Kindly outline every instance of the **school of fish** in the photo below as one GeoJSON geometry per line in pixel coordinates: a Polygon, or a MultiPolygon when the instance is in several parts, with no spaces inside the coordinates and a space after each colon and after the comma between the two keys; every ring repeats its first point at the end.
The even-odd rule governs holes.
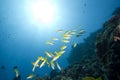
{"type": "MultiPolygon", "coordinates": [[[[46,51],[44,52],[45,54],[44,58],[43,56],[39,56],[33,63],[32,61],[33,69],[32,67],[32,72],[34,72],[37,67],[41,68],[45,65],[49,65],[47,66],[50,67],[54,70],[56,65],[57,67],[61,72],[62,69],[59,63],[58,64],[58,59],[65,53],[65,49],[67,48],[66,44],[69,43],[70,43],[70,40],[74,34],[76,36],[74,37],[79,37],[80,36],[84,33],[86,32],[82,29],[78,30],[79,29],[75,30],[70,30],[64,31],[63,29],[59,29],[55,31],[57,32],[55,33],[63,33],[61,35],[62,39],[56,38],[58,37],[53,37],[52,40],[47,41],[46,44],[49,45],[53,45],[51,46],[55,45],[54,41],[56,41],[60,40],[64,45],[60,47],[60,50],[58,51],[54,50],[56,51],[52,52],[46,51]]],[[[28,79],[30,79],[34,77],[34,74],[30,74],[27,78],[28,79]]],[[[76,47],[77,46],[77,42],[74,42],[73,47],[76,47]]]]}

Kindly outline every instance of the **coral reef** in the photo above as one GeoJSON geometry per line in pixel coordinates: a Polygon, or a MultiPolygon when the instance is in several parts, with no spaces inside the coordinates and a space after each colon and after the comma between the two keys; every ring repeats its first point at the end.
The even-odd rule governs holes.
{"type": "Polygon", "coordinates": [[[107,73],[108,80],[120,80],[120,68],[119,70],[120,66],[120,15],[117,15],[113,16],[110,20],[105,23],[102,31],[97,37],[96,44],[96,48],[97,54],[100,60],[103,65],[104,69],[104,72],[107,73]]]}
{"type": "MultiPolygon", "coordinates": [[[[101,69],[101,65],[102,66],[97,58],[97,57],[94,56],[90,58],[91,57],[89,57],[83,60],[79,63],[76,63],[67,67],[64,71],[60,71],[62,72],[51,80],[83,80],[81,79],[87,76],[94,77],[96,77],[94,78],[101,77],[102,79],[103,73],[101,69]]],[[[88,80],[90,80],[89,78],[88,80]]]]}
{"type": "Polygon", "coordinates": [[[102,80],[103,80],[104,74],[103,76],[103,71],[101,69],[102,66],[101,63],[100,63],[98,58],[94,55],[95,56],[89,57],[88,56],[79,63],[76,63],[69,66],[65,69],[60,71],[59,73],[55,70],[51,71],[50,76],[45,76],[44,78],[36,77],[35,80],[92,80],[90,79],[95,80],[97,79],[95,78],[100,78],[96,80],[102,80]]]}

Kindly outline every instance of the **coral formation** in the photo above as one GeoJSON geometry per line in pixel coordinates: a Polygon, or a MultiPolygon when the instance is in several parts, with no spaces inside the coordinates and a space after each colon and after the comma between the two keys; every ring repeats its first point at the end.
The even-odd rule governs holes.
{"type": "Polygon", "coordinates": [[[101,74],[103,73],[101,69],[101,65],[100,67],[101,64],[100,64],[98,59],[94,56],[95,57],[89,58],[87,58],[83,60],[79,63],[78,63],[71,65],[68,67],[58,75],[51,80],[83,80],[81,79],[87,76],[95,77],[95,78],[104,76],[101,74]]]}
{"type": "Polygon", "coordinates": [[[97,54],[101,62],[102,64],[103,62],[104,72],[108,73],[107,74],[108,80],[120,80],[120,68],[119,70],[120,66],[120,15],[117,15],[113,16],[110,20],[105,23],[103,28],[104,28],[102,32],[97,36],[96,44],[97,54]]]}

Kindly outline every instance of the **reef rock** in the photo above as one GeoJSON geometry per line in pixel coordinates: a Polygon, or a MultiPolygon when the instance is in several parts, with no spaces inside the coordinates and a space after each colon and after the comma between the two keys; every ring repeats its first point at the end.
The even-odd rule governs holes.
{"type": "Polygon", "coordinates": [[[120,15],[117,15],[113,16],[110,20],[105,23],[103,29],[99,34],[97,37],[96,44],[96,50],[97,56],[98,56],[100,60],[103,65],[103,69],[104,73],[107,73],[108,80],[120,80],[120,68],[119,70],[120,66],[120,15]]]}
{"type": "MultiPolygon", "coordinates": [[[[53,80],[82,80],[84,79],[83,78],[88,77],[95,77],[95,78],[99,77],[103,78],[103,73],[101,69],[101,65],[102,66],[99,62],[99,61],[96,56],[91,56],[93,57],[87,57],[79,63],[75,63],[75,64],[69,66],[58,74],[57,76],[52,79],[53,80]]],[[[91,80],[92,79],[88,79],[87,80],[91,80]]],[[[99,79],[102,80],[104,79],[99,79]]],[[[86,80],[86,79],[85,79],[83,80],[86,80]]]]}

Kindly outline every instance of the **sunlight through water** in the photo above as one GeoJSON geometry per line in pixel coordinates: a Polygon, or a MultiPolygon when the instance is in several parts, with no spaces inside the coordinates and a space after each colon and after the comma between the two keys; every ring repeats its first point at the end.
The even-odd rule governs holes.
{"type": "Polygon", "coordinates": [[[37,21],[38,22],[46,24],[50,24],[54,21],[55,15],[55,6],[53,6],[52,2],[49,1],[51,0],[35,0],[30,6],[32,16],[33,20],[37,21]]]}

